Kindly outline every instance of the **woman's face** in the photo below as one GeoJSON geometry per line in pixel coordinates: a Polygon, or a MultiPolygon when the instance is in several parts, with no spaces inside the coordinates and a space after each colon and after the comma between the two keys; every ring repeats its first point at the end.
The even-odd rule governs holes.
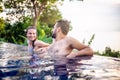
{"type": "Polygon", "coordinates": [[[27,32],[26,37],[27,35],[28,40],[32,41],[36,39],[37,35],[36,33],[37,33],[35,29],[29,29],[27,32]]]}

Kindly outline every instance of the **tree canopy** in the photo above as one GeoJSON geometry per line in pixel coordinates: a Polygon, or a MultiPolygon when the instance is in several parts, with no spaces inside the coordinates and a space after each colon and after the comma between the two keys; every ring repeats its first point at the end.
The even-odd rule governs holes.
{"type": "MultiPolygon", "coordinates": [[[[59,1],[57,0],[5,0],[4,2],[3,0],[4,7],[5,9],[9,9],[10,10],[6,12],[9,12],[6,14],[11,15],[16,15],[16,18],[19,18],[26,15],[30,15],[33,20],[33,23],[31,25],[37,26],[37,23],[40,18],[40,15],[43,14],[44,11],[44,14],[49,14],[49,12],[47,10],[54,10],[58,8],[56,8],[56,4],[57,5],[59,1]],[[44,9],[45,10],[48,12],[46,13],[45,13],[44,9]]],[[[57,9],[56,12],[55,13],[58,11],[57,9]]],[[[61,0],[60,2],[62,2],[61,0]]],[[[43,21],[43,18],[42,19],[43,21]]]]}

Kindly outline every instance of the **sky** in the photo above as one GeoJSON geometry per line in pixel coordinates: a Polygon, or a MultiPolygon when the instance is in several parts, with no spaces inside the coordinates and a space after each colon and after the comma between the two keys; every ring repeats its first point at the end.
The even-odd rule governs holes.
{"type": "Polygon", "coordinates": [[[72,36],[77,39],[81,42],[85,39],[85,41],[86,45],[88,41],[89,41],[93,34],[95,34],[95,37],[91,45],[92,48],[96,51],[104,51],[105,47],[109,47],[113,49],[114,50],[118,50],[120,51],[120,18],[120,0],[88,0],[80,1],[74,0],[71,2],[68,1],[70,0],[65,0],[64,4],[62,6],[58,6],[62,14],[63,18],[68,20],[71,21],[71,24],[73,28],[72,31],[70,31],[69,35],[72,36]]]}

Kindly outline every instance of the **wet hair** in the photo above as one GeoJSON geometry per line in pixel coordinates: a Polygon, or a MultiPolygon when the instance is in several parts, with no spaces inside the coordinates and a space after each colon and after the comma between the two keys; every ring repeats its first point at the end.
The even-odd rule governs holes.
{"type": "Polygon", "coordinates": [[[68,34],[70,25],[70,22],[66,20],[58,20],[57,23],[57,27],[60,27],[62,31],[63,34],[66,35],[68,34]]]}

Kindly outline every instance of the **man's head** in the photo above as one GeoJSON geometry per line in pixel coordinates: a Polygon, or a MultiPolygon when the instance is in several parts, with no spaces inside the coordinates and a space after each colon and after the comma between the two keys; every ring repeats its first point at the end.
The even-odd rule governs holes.
{"type": "Polygon", "coordinates": [[[26,31],[26,35],[28,39],[28,40],[32,41],[36,40],[37,36],[37,31],[35,27],[33,26],[29,26],[31,27],[28,27],[26,31]]]}
{"type": "Polygon", "coordinates": [[[67,35],[68,34],[70,25],[69,26],[70,22],[66,20],[59,20],[59,22],[58,20],[54,26],[52,35],[53,39],[54,37],[55,39],[61,30],[62,34],[67,35]]]}

